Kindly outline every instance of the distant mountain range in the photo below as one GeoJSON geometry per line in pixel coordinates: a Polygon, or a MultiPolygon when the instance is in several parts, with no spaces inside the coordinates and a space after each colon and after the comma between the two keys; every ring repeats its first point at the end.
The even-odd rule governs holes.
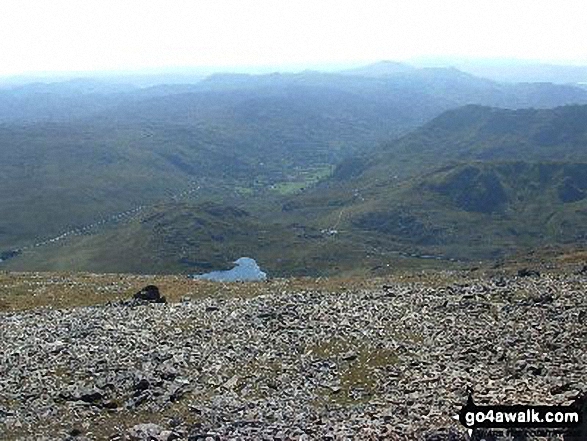
{"type": "Polygon", "coordinates": [[[479,76],[491,79],[495,81],[510,82],[536,82],[560,84],[587,84],[587,66],[575,65],[561,65],[531,62],[522,62],[514,60],[463,60],[461,61],[453,61],[451,64],[464,71],[479,76]]]}
{"type": "Polygon", "coordinates": [[[587,91],[575,84],[558,84],[554,82],[521,80],[517,83],[500,83],[453,68],[417,68],[407,64],[388,61],[334,73],[307,71],[299,73],[278,73],[259,75],[222,73],[211,75],[200,80],[187,77],[185,83],[164,83],[146,87],[138,87],[133,82],[133,77],[119,78],[115,81],[90,78],[78,78],[57,82],[37,82],[0,88],[0,122],[69,122],[104,113],[126,111],[128,107],[141,109],[148,99],[184,95],[181,100],[197,101],[201,97],[210,99],[210,94],[222,93],[221,99],[228,105],[234,104],[225,100],[238,100],[252,94],[260,98],[287,93],[299,94],[303,98],[306,93],[318,91],[330,94],[343,94],[343,100],[352,94],[381,105],[385,101],[396,110],[406,111],[406,127],[425,121],[447,109],[466,104],[477,104],[508,108],[549,107],[573,103],[587,103],[587,91]],[[413,107],[405,106],[410,101],[413,107]]]}
{"type": "Polygon", "coordinates": [[[414,74],[417,70],[434,69],[452,67],[468,74],[498,82],[515,83],[547,83],[573,85],[587,84],[587,65],[559,65],[518,60],[498,59],[475,59],[441,58],[439,59],[428,59],[414,60],[413,64],[393,61],[383,61],[366,66],[345,70],[340,73],[372,77],[383,77],[406,74],[414,74]]]}

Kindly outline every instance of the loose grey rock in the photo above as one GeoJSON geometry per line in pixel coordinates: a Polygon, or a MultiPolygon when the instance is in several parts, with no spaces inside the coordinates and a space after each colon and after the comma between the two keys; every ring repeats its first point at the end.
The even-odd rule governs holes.
{"type": "Polygon", "coordinates": [[[144,424],[139,424],[132,427],[128,430],[128,435],[131,440],[136,441],[167,441],[168,438],[163,439],[160,435],[168,436],[168,432],[164,430],[161,426],[155,424],[149,423],[144,424]]]}
{"type": "Polygon", "coordinates": [[[503,277],[500,282],[475,272],[475,278],[467,272],[464,282],[435,284],[399,281],[338,293],[305,289],[275,289],[255,297],[200,299],[157,307],[129,307],[123,302],[64,310],[44,309],[0,313],[0,433],[18,433],[21,439],[61,439],[68,435],[63,428],[78,428],[88,440],[148,436],[154,439],[324,439],[466,439],[464,429],[452,418],[472,390],[477,404],[562,404],[575,398],[587,385],[587,328],[580,319],[587,309],[584,275],[525,277],[503,277]],[[221,302],[221,307],[212,313],[205,308],[221,302]]]}

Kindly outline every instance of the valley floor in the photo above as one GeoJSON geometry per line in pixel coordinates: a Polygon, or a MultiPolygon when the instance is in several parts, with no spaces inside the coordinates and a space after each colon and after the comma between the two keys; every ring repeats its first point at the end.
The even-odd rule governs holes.
{"type": "Polygon", "coordinates": [[[464,429],[452,418],[465,402],[470,388],[477,404],[568,404],[587,387],[586,273],[572,271],[525,277],[457,272],[412,273],[374,280],[274,280],[263,283],[216,284],[170,276],[71,275],[12,273],[0,274],[0,439],[192,439],[430,439],[466,439],[464,429]],[[125,300],[141,287],[155,282],[170,303],[137,305],[125,300]]]}

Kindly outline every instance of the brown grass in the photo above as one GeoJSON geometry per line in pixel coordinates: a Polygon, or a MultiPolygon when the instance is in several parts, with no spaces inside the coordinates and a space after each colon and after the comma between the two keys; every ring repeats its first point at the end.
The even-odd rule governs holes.
{"type": "Polygon", "coordinates": [[[88,273],[0,273],[0,311],[14,311],[46,307],[63,309],[100,304],[118,300],[128,299],[143,287],[150,284],[157,285],[169,302],[179,302],[182,298],[231,297],[253,297],[261,294],[287,292],[311,289],[332,292],[340,292],[352,289],[359,289],[378,285],[379,279],[372,280],[343,278],[322,278],[314,279],[308,278],[274,279],[266,282],[222,283],[189,279],[185,276],[167,275],[94,274],[88,273]]]}
{"type": "Polygon", "coordinates": [[[313,290],[336,293],[355,290],[379,288],[388,283],[416,283],[435,288],[454,283],[463,283],[472,279],[498,275],[514,275],[520,267],[526,266],[538,269],[542,272],[576,272],[578,267],[587,263],[587,250],[575,248],[571,249],[547,249],[505,260],[499,266],[479,263],[479,268],[473,272],[466,269],[449,271],[429,270],[396,270],[393,274],[380,276],[352,275],[343,277],[274,279],[264,282],[238,282],[226,283],[194,280],[182,275],[157,275],[101,274],[74,272],[0,272],[0,311],[13,311],[46,307],[61,309],[100,304],[129,298],[147,284],[156,284],[169,302],[179,302],[182,298],[233,297],[252,297],[262,294],[313,290]]]}

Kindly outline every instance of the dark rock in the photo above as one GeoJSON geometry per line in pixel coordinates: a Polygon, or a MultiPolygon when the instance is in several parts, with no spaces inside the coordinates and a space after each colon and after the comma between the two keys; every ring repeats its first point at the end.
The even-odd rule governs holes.
{"type": "Polygon", "coordinates": [[[507,284],[506,280],[502,277],[501,277],[494,281],[495,286],[499,287],[503,287],[507,286],[507,284]]]}
{"type": "Polygon", "coordinates": [[[134,385],[134,389],[138,391],[143,391],[149,388],[150,386],[150,382],[146,379],[141,379],[139,382],[134,385]]]}
{"type": "Polygon", "coordinates": [[[132,398],[127,402],[126,406],[130,409],[135,409],[145,402],[150,398],[150,396],[149,392],[145,392],[140,394],[139,395],[132,398]]]}
{"type": "Polygon", "coordinates": [[[82,401],[87,403],[96,405],[100,404],[104,397],[103,392],[96,388],[89,388],[77,386],[72,386],[65,391],[60,393],[60,397],[68,401],[82,401]]]}
{"type": "Polygon", "coordinates": [[[154,285],[147,285],[138,292],[134,294],[133,299],[143,301],[151,303],[166,303],[166,298],[160,294],[158,287],[154,285]]]}
{"type": "Polygon", "coordinates": [[[101,401],[103,398],[103,394],[97,391],[87,393],[83,394],[80,398],[80,400],[91,404],[94,404],[101,401]]]}
{"type": "Polygon", "coordinates": [[[527,268],[519,269],[517,273],[518,277],[529,277],[533,276],[538,277],[540,276],[540,272],[536,270],[532,270],[527,268]]]}
{"type": "Polygon", "coordinates": [[[82,434],[81,430],[75,428],[71,430],[68,435],[72,437],[77,437],[81,435],[82,434]]]}
{"type": "Polygon", "coordinates": [[[542,375],[543,371],[543,368],[539,366],[530,365],[525,369],[533,375],[537,376],[542,375]]]}
{"type": "Polygon", "coordinates": [[[175,416],[171,418],[170,418],[168,422],[168,425],[173,428],[177,428],[183,425],[184,423],[183,419],[179,416],[175,416]]]}
{"type": "Polygon", "coordinates": [[[111,400],[109,401],[104,402],[102,406],[103,408],[113,410],[118,408],[119,407],[119,403],[115,401],[111,400]]]}
{"type": "Polygon", "coordinates": [[[4,417],[13,415],[13,413],[7,409],[1,406],[0,407],[0,419],[4,418],[4,417]]]}
{"type": "Polygon", "coordinates": [[[219,307],[214,305],[211,305],[206,307],[206,312],[211,312],[218,311],[219,309],[219,307]]]}
{"type": "Polygon", "coordinates": [[[167,397],[168,401],[175,402],[179,401],[188,391],[188,389],[185,385],[182,385],[178,386],[174,386],[170,391],[167,397]]]}
{"type": "Polygon", "coordinates": [[[573,405],[577,410],[580,415],[580,419],[581,423],[578,427],[571,429],[570,428],[564,436],[564,441],[572,441],[587,440],[587,391],[583,391],[583,393],[574,401],[573,405]]]}
{"type": "Polygon", "coordinates": [[[545,294],[543,294],[538,297],[534,298],[534,303],[541,304],[543,304],[552,303],[554,299],[552,295],[547,293],[545,294]]]}
{"type": "Polygon", "coordinates": [[[567,382],[555,386],[550,389],[550,393],[553,395],[558,395],[568,391],[572,389],[572,383],[568,382],[567,382]]]}

